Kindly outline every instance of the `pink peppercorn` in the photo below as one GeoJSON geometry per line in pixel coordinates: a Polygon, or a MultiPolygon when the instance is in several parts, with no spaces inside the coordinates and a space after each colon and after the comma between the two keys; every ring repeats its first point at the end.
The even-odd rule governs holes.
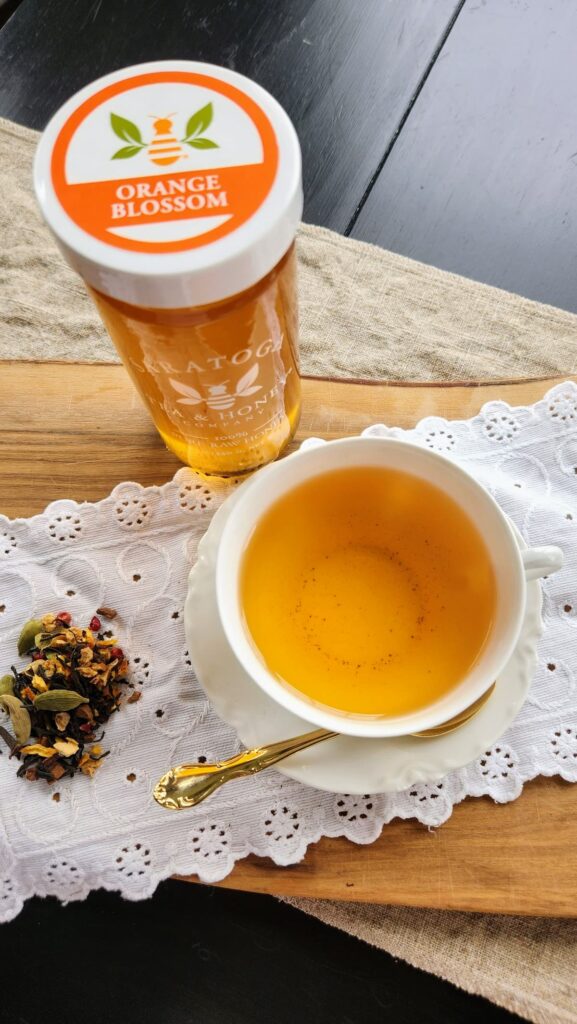
{"type": "Polygon", "coordinates": [[[71,613],[64,611],[62,611],[56,614],[56,619],[66,625],[70,625],[72,618],[71,613]]]}
{"type": "Polygon", "coordinates": [[[91,630],[96,632],[101,629],[101,621],[97,616],[93,616],[90,622],[89,627],[91,630]]]}
{"type": "Polygon", "coordinates": [[[124,658],[124,654],[122,650],[118,647],[112,647],[110,651],[111,657],[117,659],[121,660],[124,658]]]}

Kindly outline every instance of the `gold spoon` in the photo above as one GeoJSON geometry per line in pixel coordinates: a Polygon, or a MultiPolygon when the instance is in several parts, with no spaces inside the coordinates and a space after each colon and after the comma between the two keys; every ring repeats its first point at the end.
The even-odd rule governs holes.
{"type": "MultiPolygon", "coordinates": [[[[279,762],[292,754],[338,735],[334,732],[321,729],[286,740],[242,752],[234,757],[212,764],[181,765],[171,769],[161,777],[153,791],[154,799],[166,809],[181,810],[197,805],[223,785],[233,779],[253,775],[279,762]]],[[[463,725],[477,713],[490,697],[494,689],[494,683],[487,692],[462,712],[437,727],[412,735],[423,738],[431,738],[444,735],[463,725]]]]}
{"type": "Polygon", "coordinates": [[[180,810],[194,806],[210,795],[223,784],[233,779],[249,776],[269,767],[298,751],[338,735],[337,733],[321,729],[312,732],[257,748],[244,751],[234,757],[213,764],[182,765],[171,769],[159,780],[153,791],[154,798],[163,807],[173,810],[180,810]]]}
{"type": "Polygon", "coordinates": [[[458,728],[478,713],[491,696],[495,688],[496,684],[495,681],[483,695],[457,715],[438,726],[412,734],[410,735],[420,738],[433,738],[444,735],[458,728]]]}

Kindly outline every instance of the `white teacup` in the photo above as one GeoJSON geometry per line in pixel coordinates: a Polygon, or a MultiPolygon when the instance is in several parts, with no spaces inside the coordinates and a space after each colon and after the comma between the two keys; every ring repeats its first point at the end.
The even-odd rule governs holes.
{"type": "Polygon", "coordinates": [[[505,666],[519,638],[525,610],[527,581],[554,572],[562,566],[563,556],[559,547],[547,547],[521,550],[509,521],[489,493],[464,470],[443,456],[407,442],[394,439],[366,437],[305,444],[305,448],[257,473],[239,496],[224,527],[217,556],[216,577],[217,602],[224,631],[237,658],[251,678],[276,702],[308,722],[340,733],[368,737],[390,737],[410,734],[437,726],[465,709],[488,689],[505,666]],[[312,477],[334,470],[353,467],[385,467],[405,471],[436,485],[453,498],[475,524],[484,540],[492,560],[497,586],[497,607],[493,629],[479,658],[465,678],[453,689],[433,703],[415,712],[398,716],[365,715],[342,711],[319,703],[282,681],[269,670],[249,635],[240,601],[240,579],[243,557],[256,523],[281,496],[312,477]]]}

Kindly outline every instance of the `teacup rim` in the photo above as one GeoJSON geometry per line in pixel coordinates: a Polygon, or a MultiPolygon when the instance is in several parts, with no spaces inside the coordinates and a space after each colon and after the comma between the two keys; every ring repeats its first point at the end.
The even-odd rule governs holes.
{"type": "MultiPolygon", "coordinates": [[[[520,634],[526,602],[526,584],[519,541],[508,518],[488,490],[465,469],[450,458],[407,440],[394,437],[357,436],[324,441],[300,449],[257,472],[245,485],[245,493],[239,496],[222,532],[216,558],[216,591],[218,611],[226,638],[237,659],[254,682],[285,709],[318,726],[349,735],[370,738],[392,738],[435,727],[461,711],[483,694],[506,664],[514,649],[520,634]],[[471,672],[459,684],[440,699],[412,713],[399,716],[361,715],[318,703],[273,675],[258,655],[248,634],[238,596],[238,578],[250,533],[246,536],[242,552],[237,552],[237,571],[232,582],[227,556],[231,537],[247,510],[271,477],[282,477],[295,462],[313,461],[321,444],[325,451],[363,446],[361,450],[367,453],[370,449],[411,450],[420,458],[437,464],[476,491],[493,515],[493,521],[498,523],[507,544],[509,563],[518,595],[517,607],[507,632],[508,642],[502,644],[502,654],[492,676],[473,688],[460,700],[453,699],[457,692],[466,689],[471,672]],[[236,588],[236,612],[230,615],[231,603],[225,597],[234,581],[236,588]]],[[[257,519],[251,525],[251,533],[260,519],[282,494],[315,475],[320,475],[340,467],[328,465],[317,472],[308,472],[292,485],[271,494],[257,519]]],[[[374,461],[366,459],[365,466],[375,465],[374,461]]],[[[405,471],[411,473],[411,465],[406,465],[405,471]]]]}

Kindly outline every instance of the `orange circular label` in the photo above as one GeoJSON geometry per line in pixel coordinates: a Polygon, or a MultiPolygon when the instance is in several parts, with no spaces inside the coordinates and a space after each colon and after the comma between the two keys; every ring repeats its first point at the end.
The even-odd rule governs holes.
{"type": "Polygon", "coordinates": [[[257,211],[269,193],[276,176],[278,164],[278,142],[269,119],[257,102],[234,86],[213,76],[175,70],[147,73],[107,86],[84,101],[63,124],[53,147],[50,173],[56,197],[72,221],[88,234],[112,246],[136,252],[165,253],[196,249],[231,234],[257,211]]]}

